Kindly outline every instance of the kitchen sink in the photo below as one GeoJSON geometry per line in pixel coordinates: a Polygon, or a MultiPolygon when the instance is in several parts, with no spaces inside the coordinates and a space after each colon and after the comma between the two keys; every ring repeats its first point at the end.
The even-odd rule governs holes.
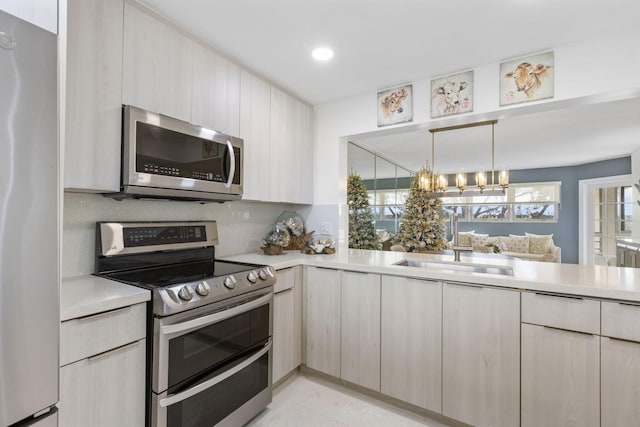
{"type": "Polygon", "coordinates": [[[508,266],[501,266],[482,264],[476,264],[456,262],[438,261],[405,260],[404,260],[393,264],[396,265],[434,269],[461,271],[473,273],[496,274],[498,275],[513,276],[513,268],[508,266]]]}

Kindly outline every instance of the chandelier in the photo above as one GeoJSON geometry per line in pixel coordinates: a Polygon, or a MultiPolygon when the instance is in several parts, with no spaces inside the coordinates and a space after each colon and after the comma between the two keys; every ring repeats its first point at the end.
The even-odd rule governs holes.
{"type": "Polygon", "coordinates": [[[509,184],[509,174],[508,170],[503,170],[499,171],[496,183],[495,161],[494,163],[495,154],[494,131],[497,120],[492,120],[467,124],[428,129],[432,136],[431,153],[431,168],[422,169],[417,178],[418,178],[419,186],[426,195],[432,197],[455,197],[463,194],[468,195],[504,195],[509,184]],[[491,169],[488,173],[484,171],[475,172],[475,187],[468,188],[467,172],[458,172],[455,176],[455,186],[458,190],[448,191],[448,176],[443,174],[437,174],[435,167],[435,133],[473,127],[480,126],[488,126],[491,125],[491,169]]]}

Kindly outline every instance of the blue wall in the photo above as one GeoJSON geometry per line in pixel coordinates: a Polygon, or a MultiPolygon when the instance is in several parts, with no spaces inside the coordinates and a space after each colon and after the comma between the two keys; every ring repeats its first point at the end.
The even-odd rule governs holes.
{"type": "MultiPolygon", "coordinates": [[[[537,234],[554,234],[554,243],[562,249],[562,262],[569,263],[578,263],[579,253],[579,180],[629,174],[631,173],[631,157],[625,157],[576,166],[520,170],[510,170],[510,183],[561,181],[561,203],[558,215],[558,222],[552,223],[505,223],[459,222],[459,231],[474,230],[478,233],[483,233],[494,235],[524,234],[526,232],[537,234]]],[[[388,180],[378,180],[378,188],[394,188],[395,179],[382,183],[388,180]]],[[[365,182],[367,189],[372,190],[374,185],[372,181],[365,182]]],[[[408,188],[407,183],[403,182],[397,188],[408,188]]]]}

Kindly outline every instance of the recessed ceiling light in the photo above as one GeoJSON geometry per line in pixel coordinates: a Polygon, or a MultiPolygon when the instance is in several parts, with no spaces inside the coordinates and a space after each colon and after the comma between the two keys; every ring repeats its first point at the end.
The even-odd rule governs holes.
{"type": "Polygon", "coordinates": [[[312,56],[315,60],[322,61],[326,61],[330,59],[334,56],[334,52],[329,48],[323,47],[319,47],[321,48],[317,48],[312,51],[312,56]]]}

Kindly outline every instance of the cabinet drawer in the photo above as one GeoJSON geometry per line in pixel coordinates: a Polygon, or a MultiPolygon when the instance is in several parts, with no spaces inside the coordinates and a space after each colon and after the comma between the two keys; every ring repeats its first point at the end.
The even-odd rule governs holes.
{"type": "Polygon", "coordinates": [[[522,294],[522,322],[594,334],[600,334],[600,302],[598,301],[577,297],[561,296],[526,292],[522,294]]]}
{"type": "Polygon", "coordinates": [[[290,268],[283,269],[281,270],[277,270],[277,278],[276,283],[274,286],[274,291],[275,293],[289,289],[293,288],[295,285],[295,266],[290,268]]]}
{"type": "Polygon", "coordinates": [[[602,335],[634,341],[640,342],[640,305],[636,305],[624,303],[612,302],[602,302],[602,335]]]}
{"type": "Polygon", "coordinates": [[[62,322],[60,330],[60,364],[63,366],[72,362],[101,353],[120,346],[127,344],[145,337],[146,333],[146,304],[142,303],[123,308],[62,322]]]}

